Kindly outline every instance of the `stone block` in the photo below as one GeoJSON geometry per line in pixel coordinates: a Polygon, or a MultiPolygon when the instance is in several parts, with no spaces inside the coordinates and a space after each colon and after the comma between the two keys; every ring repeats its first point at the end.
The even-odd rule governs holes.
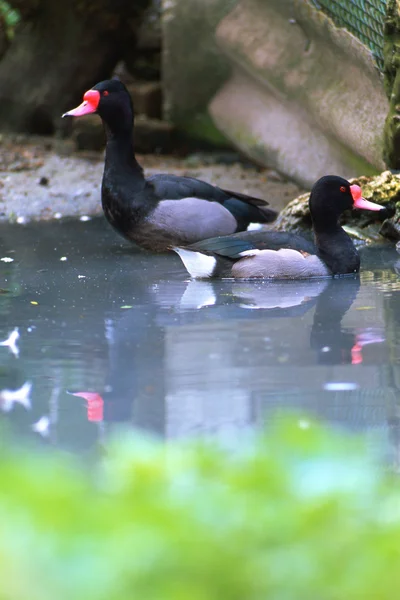
{"type": "Polygon", "coordinates": [[[94,117],[90,117],[81,119],[74,119],[72,123],[72,139],[75,144],[77,150],[88,150],[99,151],[103,149],[105,145],[105,138],[103,125],[99,118],[94,117]]]}
{"type": "Polygon", "coordinates": [[[337,29],[329,18],[303,0],[286,1],[278,0],[241,0],[230,14],[221,21],[216,33],[220,46],[233,65],[232,77],[223,84],[210,105],[210,111],[216,124],[228,138],[256,161],[272,166],[305,185],[310,185],[321,175],[331,172],[349,177],[382,169],[383,127],[388,108],[382,80],[370,52],[359,40],[343,29],[337,29]]]}
{"type": "Polygon", "coordinates": [[[163,0],[164,84],[164,108],[169,119],[187,132],[216,140],[227,139],[253,160],[262,165],[271,167],[309,187],[321,174],[337,173],[346,177],[375,173],[383,168],[383,128],[388,109],[383,80],[370,50],[345,29],[337,28],[328,17],[305,0],[163,0]],[[223,134],[224,138],[216,136],[214,126],[223,134]]]}
{"type": "Polygon", "coordinates": [[[151,51],[161,50],[161,0],[151,0],[149,6],[143,16],[137,35],[137,49],[140,51],[146,50],[151,51]]]}
{"type": "Polygon", "coordinates": [[[128,90],[131,95],[136,115],[143,115],[149,118],[157,119],[161,119],[162,114],[162,94],[161,83],[157,81],[152,82],[136,82],[132,83],[127,86],[128,90]]]}
{"type": "Polygon", "coordinates": [[[176,145],[175,132],[174,126],[168,122],[156,119],[140,118],[135,120],[135,127],[134,136],[135,148],[138,153],[168,153],[173,151],[176,145]]]}
{"type": "Polygon", "coordinates": [[[222,143],[224,139],[210,119],[207,108],[209,100],[217,91],[221,84],[229,75],[229,63],[218,47],[215,38],[215,29],[220,21],[234,5],[236,0],[162,0],[162,26],[163,38],[162,73],[164,96],[164,116],[182,131],[202,139],[222,143]]]}
{"type": "MultiPolygon", "coordinates": [[[[172,152],[176,146],[175,131],[174,126],[167,122],[156,119],[150,119],[143,117],[138,117],[135,121],[134,139],[135,149],[137,153],[163,153],[172,152]]],[[[105,136],[102,123],[99,118],[92,118],[75,119],[73,123],[72,139],[77,150],[94,151],[102,151],[105,146],[105,136]]]]}
{"type": "Polygon", "coordinates": [[[7,24],[5,19],[4,16],[0,15],[0,58],[4,55],[7,50],[8,49],[10,40],[7,31],[7,24]]]}
{"type": "Polygon", "coordinates": [[[105,138],[104,129],[101,120],[98,118],[91,116],[86,118],[74,119],[72,122],[72,139],[75,144],[77,150],[101,151],[105,146],[105,138]]]}

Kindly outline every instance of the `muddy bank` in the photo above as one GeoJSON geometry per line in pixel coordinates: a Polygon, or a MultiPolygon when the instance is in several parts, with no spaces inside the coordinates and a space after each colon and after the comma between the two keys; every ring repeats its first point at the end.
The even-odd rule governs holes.
{"type": "MultiPolygon", "coordinates": [[[[94,153],[74,152],[70,141],[20,136],[2,136],[0,138],[1,151],[0,164],[0,219],[22,223],[32,220],[48,220],[71,216],[92,216],[102,214],[100,199],[100,190],[103,167],[103,153],[94,153]]],[[[303,190],[292,182],[286,182],[273,170],[256,168],[244,163],[221,164],[221,156],[209,154],[199,154],[181,158],[170,156],[144,155],[137,157],[147,173],[167,172],[200,178],[211,183],[267,199],[273,208],[280,210],[303,190]]],[[[232,162],[232,154],[229,161],[223,157],[223,163],[232,162]]]]}

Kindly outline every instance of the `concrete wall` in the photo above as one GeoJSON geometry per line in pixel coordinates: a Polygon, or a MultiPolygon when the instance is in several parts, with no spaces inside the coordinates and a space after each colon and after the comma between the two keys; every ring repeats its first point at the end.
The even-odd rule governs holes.
{"type": "Polygon", "coordinates": [[[203,121],[207,135],[206,105],[216,127],[235,145],[260,164],[271,166],[308,187],[322,174],[335,173],[348,177],[375,172],[383,168],[382,151],[383,129],[388,107],[382,79],[369,50],[345,30],[336,28],[326,16],[303,0],[164,0],[164,64],[167,112],[174,121],[184,126],[197,121],[200,135],[203,121]]]}

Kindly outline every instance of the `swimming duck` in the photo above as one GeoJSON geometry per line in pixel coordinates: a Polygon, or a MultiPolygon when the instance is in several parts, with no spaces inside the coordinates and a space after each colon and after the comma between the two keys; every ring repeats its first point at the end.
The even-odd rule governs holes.
{"type": "Polygon", "coordinates": [[[222,189],[195,178],[165,174],[158,174],[145,178],[142,168],[136,160],[133,139],[134,113],[131,97],[123,83],[118,80],[108,80],[99,83],[84,94],[82,104],[62,115],[75,117],[95,113],[101,117],[105,128],[106,140],[105,164],[102,183],[102,204],[105,216],[113,227],[126,238],[147,249],[155,251],[164,251],[175,245],[183,246],[211,237],[230,234],[246,230],[250,222],[268,223],[276,219],[277,213],[266,207],[269,202],[240,193],[222,189]]]}
{"type": "Polygon", "coordinates": [[[241,278],[304,279],[314,277],[326,277],[359,272],[360,264],[359,255],[351,239],[338,222],[340,215],[346,210],[355,208],[379,211],[384,207],[366,200],[362,196],[361,188],[338,176],[328,175],[319,179],[312,188],[309,200],[309,207],[313,225],[315,243],[311,242],[299,235],[284,232],[252,231],[210,239],[183,248],[178,246],[174,248],[181,258],[188,272],[195,278],[241,278]]]}

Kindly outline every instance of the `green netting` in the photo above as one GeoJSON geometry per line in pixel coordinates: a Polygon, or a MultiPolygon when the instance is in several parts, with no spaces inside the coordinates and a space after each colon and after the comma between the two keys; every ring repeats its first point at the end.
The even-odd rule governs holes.
{"type": "Polygon", "coordinates": [[[383,54],[384,36],[383,34],[387,0],[309,0],[313,5],[330,16],[337,26],[345,28],[359,38],[372,52],[377,62],[378,67],[383,71],[383,54]]]}

